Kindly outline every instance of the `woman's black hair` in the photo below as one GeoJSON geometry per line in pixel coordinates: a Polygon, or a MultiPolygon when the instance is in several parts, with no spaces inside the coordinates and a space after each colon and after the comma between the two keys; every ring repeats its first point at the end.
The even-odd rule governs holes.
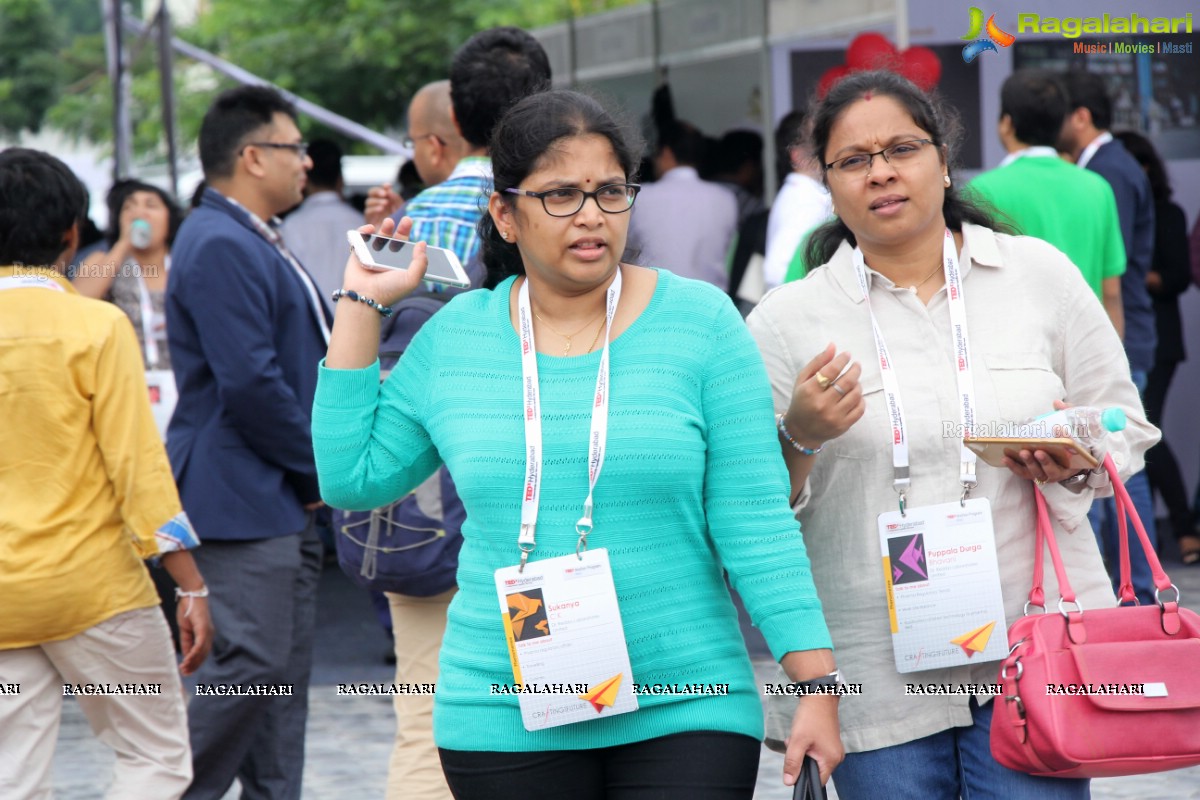
{"type": "MultiPolygon", "coordinates": [[[[515,195],[505,194],[506,189],[516,187],[548,157],[553,157],[564,139],[597,134],[608,140],[628,182],[636,182],[642,149],[642,144],[631,126],[621,123],[593,97],[570,90],[549,90],[527,96],[512,107],[495,128],[490,145],[495,191],[500,193],[501,201],[515,208],[515,195]]],[[[480,219],[478,231],[482,246],[482,257],[488,272],[486,286],[493,287],[508,276],[524,274],[524,264],[517,246],[501,238],[490,214],[485,211],[480,219]]]]}
{"type": "MultiPolygon", "coordinates": [[[[826,151],[833,126],[850,106],[868,94],[890,97],[904,107],[918,127],[928,132],[939,153],[947,152],[945,165],[952,179],[956,152],[961,130],[958,120],[936,99],[928,95],[907,79],[893,72],[878,70],[854,73],[835,84],[823,99],[816,100],[810,115],[813,122],[810,138],[813,152],[821,163],[823,172],[828,159],[826,151]]],[[[945,190],[943,210],[946,226],[955,232],[960,231],[964,223],[980,225],[1008,233],[1008,228],[979,206],[961,196],[955,183],[945,190]]],[[[804,255],[806,264],[812,269],[829,261],[844,240],[856,246],[855,236],[840,218],[835,218],[814,230],[808,240],[804,255]]]]}
{"type": "Polygon", "coordinates": [[[149,192],[155,194],[161,199],[168,211],[168,231],[166,243],[169,250],[184,218],[183,212],[178,203],[164,190],[157,186],[133,179],[125,179],[119,181],[112,186],[106,198],[109,214],[109,220],[105,238],[110,247],[115,244],[120,235],[120,214],[124,204],[131,195],[138,192],[149,192]]]}
{"type": "Polygon", "coordinates": [[[1145,170],[1150,183],[1155,204],[1163,204],[1169,201],[1173,192],[1165,165],[1151,141],[1142,134],[1132,131],[1113,132],[1114,138],[1120,141],[1129,152],[1145,170]]]}

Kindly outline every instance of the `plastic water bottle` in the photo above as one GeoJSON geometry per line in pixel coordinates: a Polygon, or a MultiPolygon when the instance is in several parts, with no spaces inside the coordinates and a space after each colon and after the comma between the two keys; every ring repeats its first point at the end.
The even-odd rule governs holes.
{"type": "Polygon", "coordinates": [[[1097,452],[1103,449],[1098,446],[1108,433],[1120,431],[1126,427],[1127,421],[1124,411],[1116,407],[1101,409],[1083,406],[1076,406],[1047,413],[1025,423],[1036,436],[1047,438],[1071,438],[1097,452]]]}
{"type": "Polygon", "coordinates": [[[152,229],[150,223],[143,219],[138,218],[132,221],[130,228],[130,241],[134,248],[139,249],[145,249],[150,245],[152,237],[152,229]]]}

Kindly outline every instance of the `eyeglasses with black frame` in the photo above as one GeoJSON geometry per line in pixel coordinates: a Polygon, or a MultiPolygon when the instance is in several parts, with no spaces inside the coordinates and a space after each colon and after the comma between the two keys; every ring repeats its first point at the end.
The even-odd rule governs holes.
{"type": "Polygon", "coordinates": [[[564,187],[538,192],[515,188],[506,188],[506,193],[537,198],[541,200],[544,209],[549,216],[562,217],[572,216],[580,211],[588,198],[592,198],[603,213],[617,214],[629,211],[633,206],[637,195],[641,188],[640,184],[607,184],[589,192],[575,187],[564,187]]]}
{"type": "Polygon", "coordinates": [[[888,164],[903,163],[914,158],[922,152],[924,145],[933,145],[933,140],[926,138],[920,138],[897,143],[881,150],[871,153],[856,153],[823,165],[826,171],[832,171],[839,174],[850,175],[869,171],[875,156],[882,156],[888,164]]]}
{"type": "Polygon", "coordinates": [[[245,146],[253,146],[265,148],[292,150],[302,161],[307,155],[309,144],[303,141],[298,143],[255,142],[248,142],[239,153],[244,152],[245,146]]]}

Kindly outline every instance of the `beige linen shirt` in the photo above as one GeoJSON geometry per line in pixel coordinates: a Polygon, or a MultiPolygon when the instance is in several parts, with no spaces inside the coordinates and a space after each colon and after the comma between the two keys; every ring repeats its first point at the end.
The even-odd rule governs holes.
{"type": "MultiPolygon", "coordinates": [[[[866,413],[847,433],[827,443],[816,461],[797,508],[815,580],[835,646],[838,663],[848,682],[862,684],[862,696],[843,696],[840,711],[843,741],[851,753],[908,742],[953,727],[971,725],[970,695],[905,696],[906,683],[996,684],[999,662],[900,674],[894,666],[876,521],[879,514],[897,509],[888,421],[869,317],[854,271],[851,247],[845,242],[827,265],[768,294],[747,320],[770,374],[777,411],[787,409],[797,373],[831,341],[861,364],[866,413]]],[[[979,422],[1020,421],[1052,410],[1055,398],[1073,405],[1123,408],[1129,420],[1125,432],[1108,436],[1108,446],[1123,477],[1143,468],[1143,452],[1160,437],[1146,420],[1122,346],[1102,307],[1070,260],[1043,240],[997,234],[986,228],[964,225],[961,262],[979,422]]],[[[950,502],[960,498],[960,417],[948,304],[944,287],[924,306],[917,296],[868,268],[871,301],[897,373],[909,438],[911,475],[909,507],[950,502]]],[[[974,497],[991,501],[1007,624],[1020,617],[1030,589],[1034,554],[1035,509],[1032,483],[979,461],[974,497]]],[[[1112,489],[1073,491],[1055,484],[1045,489],[1070,581],[1085,609],[1110,606],[1115,599],[1086,515],[1094,496],[1112,489]]],[[[1057,606],[1057,584],[1047,559],[1046,605],[1057,606]]]]}

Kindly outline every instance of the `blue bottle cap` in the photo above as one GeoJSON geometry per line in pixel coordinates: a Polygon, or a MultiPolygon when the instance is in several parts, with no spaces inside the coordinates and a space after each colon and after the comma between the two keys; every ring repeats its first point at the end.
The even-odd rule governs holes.
{"type": "Polygon", "coordinates": [[[1127,424],[1127,418],[1125,412],[1120,408],[1114,407],[1105,409],[1101,412],[1101,423],[1106,430],[1110,432],[1115,432],[1124,430],[1127,424]]]}

